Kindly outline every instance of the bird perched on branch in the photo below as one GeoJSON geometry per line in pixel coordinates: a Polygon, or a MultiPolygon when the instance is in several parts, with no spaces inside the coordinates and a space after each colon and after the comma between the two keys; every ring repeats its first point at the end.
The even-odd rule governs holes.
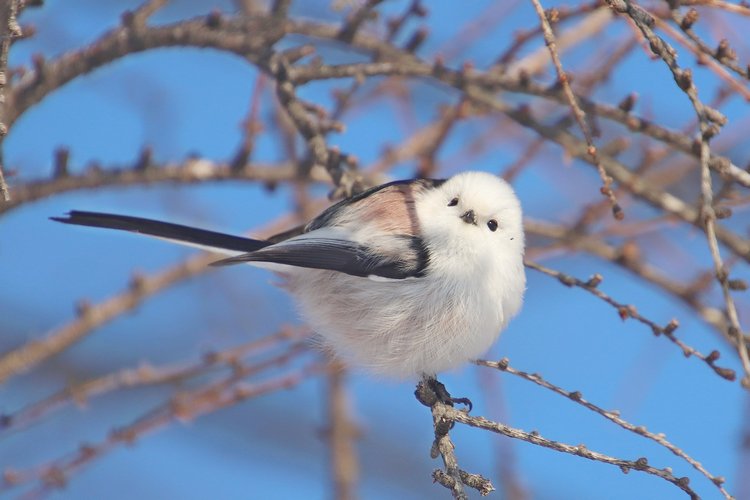
{"type": "MultiPolygon", "coordinates": [[[[445,180],[420,179],[391,182],[373,188],[331,206],[299,231],[268,240],[258,240],[131,216],[79,211],[51,219],[64,223],[131,231],[230,255],[214,264],[220,266],[245,263],[269,269],[283,276],[284,286],[298,302],[301,314],[335,354],[349,365],[394,378],[424,377],[432,381],[437,373],[449,370],[485,353],[521,306],[525,287],[523,260],[524,237],[520,204],[511,187],[505,181],[485,172],[464,172],[445,180]]],[[[443,389],[439,392],[446,401],[454,400],[443,389]]]]}

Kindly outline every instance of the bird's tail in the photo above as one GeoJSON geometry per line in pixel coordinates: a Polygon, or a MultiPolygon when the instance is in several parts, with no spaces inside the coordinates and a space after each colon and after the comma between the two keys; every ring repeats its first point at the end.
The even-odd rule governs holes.
{"type": "Polygon", "coordinates": [[[196,247],[229,255],[235,255],[253,252],[270,245],[270,242],[225,234],[186,226],[143,218],[121,215],[82,211],[72,211],[63,217],[50,217],[51,220],[68,224],[115,229],[139,233],[189,246],[196,247]]]}

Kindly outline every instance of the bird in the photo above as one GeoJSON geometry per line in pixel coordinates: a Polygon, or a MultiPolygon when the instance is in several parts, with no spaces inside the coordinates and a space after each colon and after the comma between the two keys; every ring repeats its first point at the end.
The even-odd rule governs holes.
{"type": "Polygon", "coordinates": [[[212,265],[223,266],[245,263],[271,270],[281,278],[281,286],[293,296],[302,317],[323,340],[323,345],[345,364],[384,377],[398,379],[423,378],[438,393],[441,400],[467,402],[466,398],[452,398],[436,378],[437,374],[453,369],[484,354],[521,308],[526,285],[523,261],[524,239],[521,205],[512,187],[501,178],[483,171],[464,171],[446,179],[407,179],[382,184],[333,204],[304,226],[263,241],[133,216],[75,210],[62,217],[50,217],[61,223],[135,232],[224,254],[225,258],[212,265]]]}

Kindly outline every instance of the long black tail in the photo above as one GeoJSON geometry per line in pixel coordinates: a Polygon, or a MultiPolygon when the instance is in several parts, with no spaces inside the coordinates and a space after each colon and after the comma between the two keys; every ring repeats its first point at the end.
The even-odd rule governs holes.
{"type": "Polygon", "coordinates": [[[270,242],[241,237],[170,223],[136,217],[104,213],[81,211],[72,211],[63,217],[50,217],[51,220],[68,224],[115,229],[139,233],[169,240],[188,245],[211,249],[225,253],[247,253],[255,251],[270,245],[270,242]]]}

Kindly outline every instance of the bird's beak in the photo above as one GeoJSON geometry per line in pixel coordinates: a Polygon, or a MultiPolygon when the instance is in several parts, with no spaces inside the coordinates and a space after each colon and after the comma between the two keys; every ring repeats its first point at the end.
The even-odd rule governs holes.
{"type": "Polygon", "coordinates": [[[461,215],[460,217],[464,222],[469,223],[475,225],[477,225],[477,218],[475,212],[472,210],[468,210],[468,211],[461,215]]]}

